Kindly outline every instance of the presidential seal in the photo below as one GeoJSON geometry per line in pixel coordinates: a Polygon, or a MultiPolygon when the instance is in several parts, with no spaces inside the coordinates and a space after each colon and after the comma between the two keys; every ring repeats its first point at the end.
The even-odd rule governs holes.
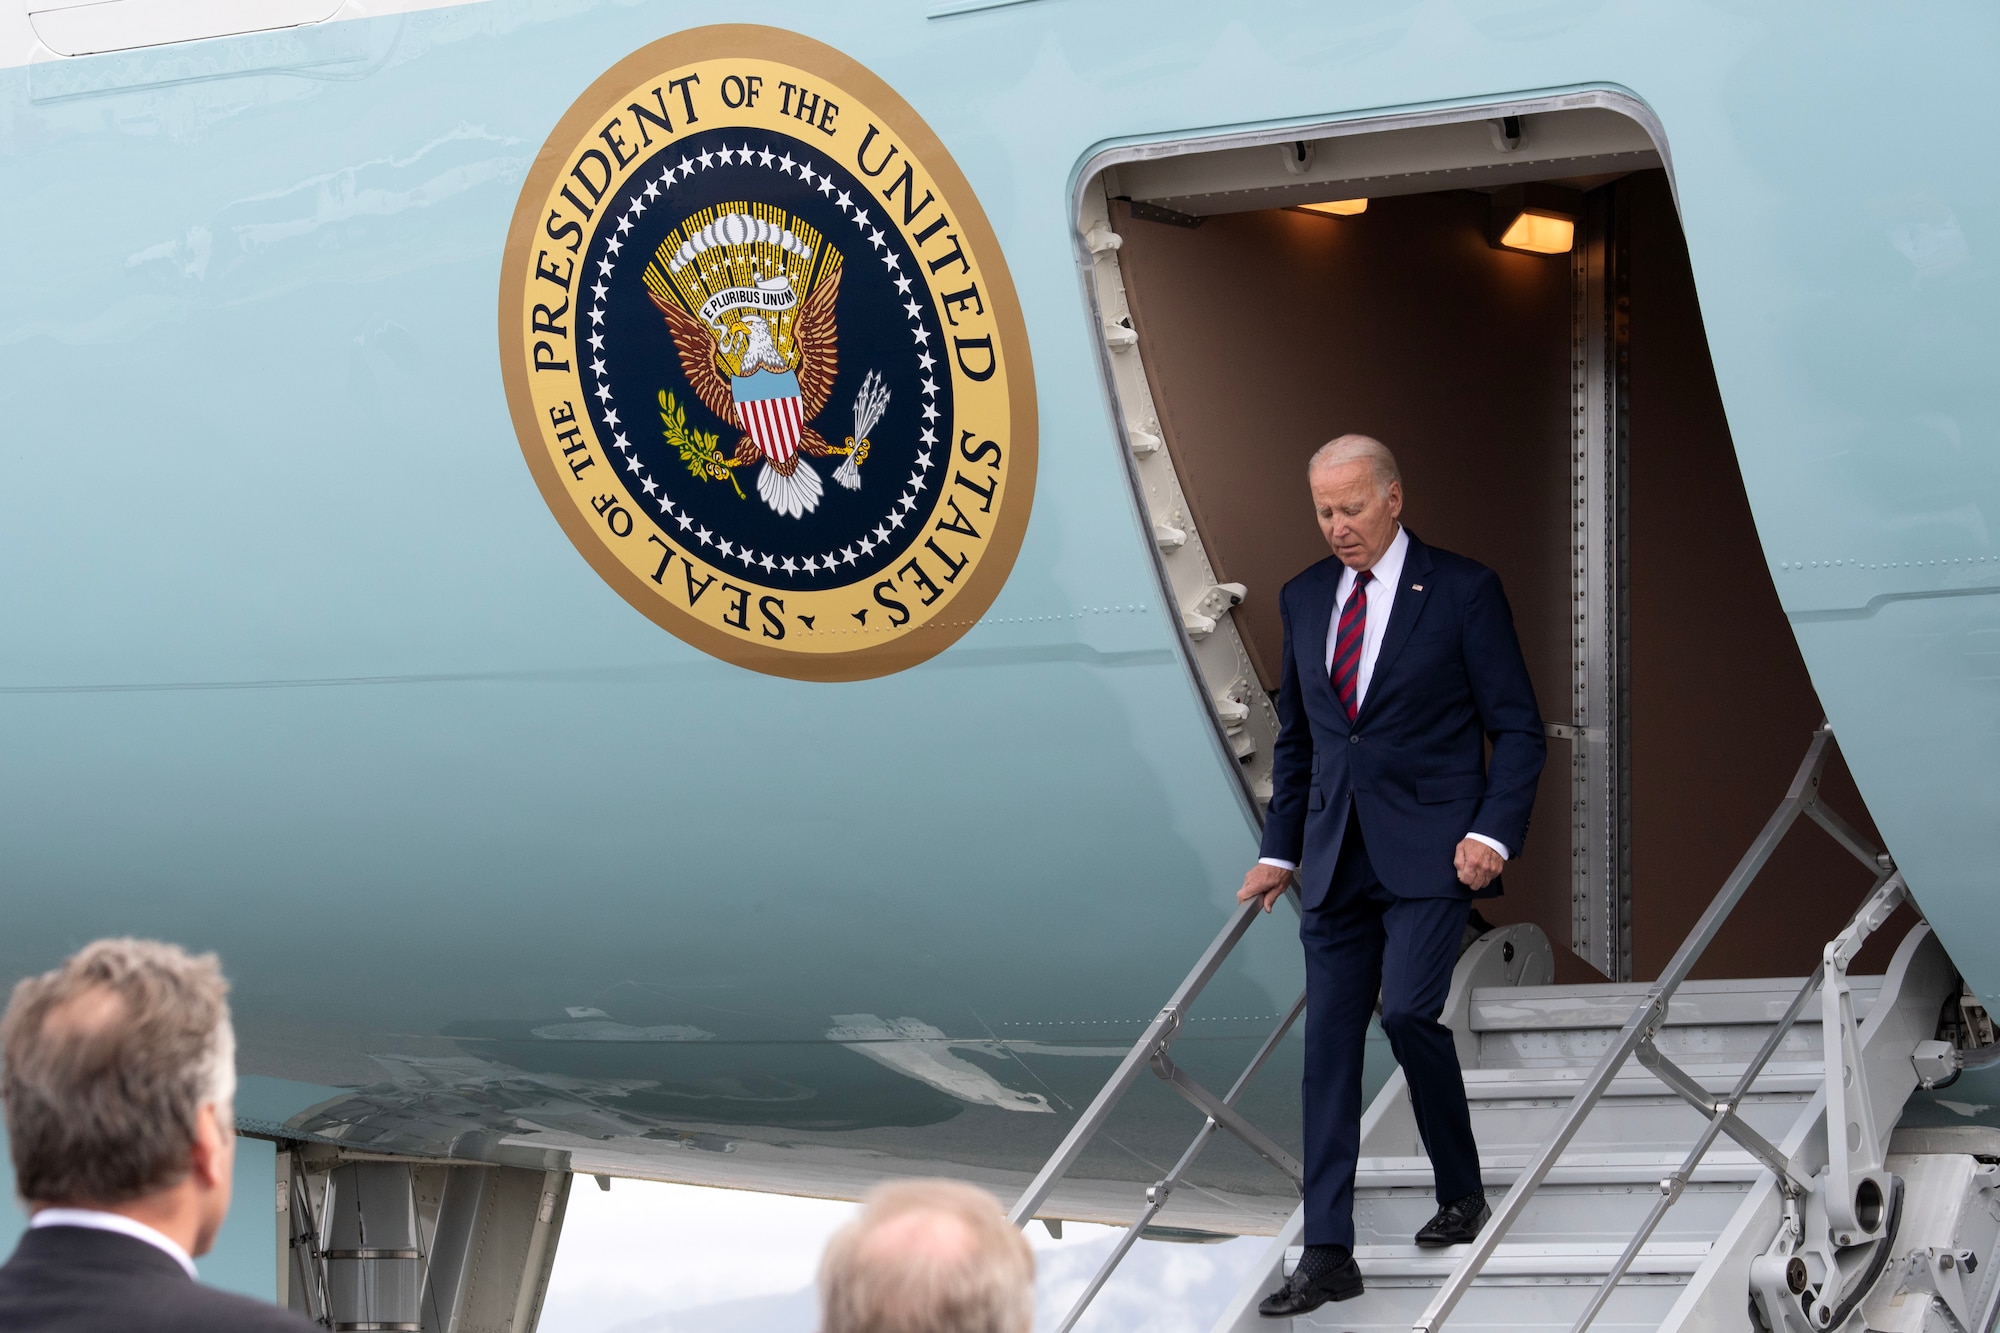
{"type": "Polygon", "coordinates": [[[1026,337],[1005,263],[975,197],[936,137],[886,85],[840,53],[786,31],[726,25],[669,36],[618,63],[574,103],[543,147],[522,191],[506,244],[499,311],[503,376],[519,443],[544,498],[578,551],[629,603],[673,634],[731,663],[782,676],[833,681],[883,675],[928,659],[977,622],[1006,578],[1025,529],[1035,481],[1035,411],[1026,337]]]}

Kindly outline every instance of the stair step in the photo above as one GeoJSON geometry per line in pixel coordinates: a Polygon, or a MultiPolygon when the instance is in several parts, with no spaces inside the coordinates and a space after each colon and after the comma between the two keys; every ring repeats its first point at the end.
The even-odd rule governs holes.
{"type": "MultiPolygon", "coordinates": [[[[1589,1077],[1589,1069],[1573,1068],[1467,1069],[1464,1079],[1475,1136],[1484,1156],[1501,1159],[1529,1153],[1545,1141],[1589,1077]]],[[[1580,1128],[1568,1154],[1619,1152],[1682,1153],[1704,1129],[1707,1118],[1641,1065],[1623,1070],[1580,1128]]],[[[1765,1137],[1782,1136],[1818,1088],[1822,1076],[1820,1063],[1794,1060],[1769,1068],[1739,1105],[1739,1115],[1765,1137]]],[[[1697,1083],[1717,1096],[1732,1091],[1747,1064],[1741,1060],[1689,1061],[1681,1065],[1697,1083]]],[[[1421,1154],[1413,1120],[1399,1117],[1379,1125],[1372,1147],[1377,1155],[1421,1154]]]]}
{"type": "MultiPolygon", "coordinates": [[[[1660,1153],[1635,1152],[1625,1153],[1594,1152],[1566,1154],[1551,1170],[1544,1184],[1584,1186],[1642,1184],[1654,1189],[1658,1180],[1678,1168],[1685,1156],[1684,1150],[1660,1153]]],[[[1421,1187],[1429,1190],[1433,1181],[1432,1165],[1426,1156],[1360,1158],[1357,1164],[1357,1189],[1421,1187]]],[[[1693,1174],[1695,1182],[1754,1182],[1763,1167],[1746,1153],[1712,1148],[1693,1174]]],[[[1481,1180],[1487,1189],[1509,1189],[1530,1160],[1527,1154],[1482,1155],[1481,1180]]]]}
{"type": "MultiPolygon", "coordinates": [[[[1602,1278],[1588,1275],[1518,1276],[1481,1282],[1475,1286],[1475,1296],[1455,1311],[1445,1327],[1455,1333],[1521,1333],[1529,1328],[1559,1333],[1570,1328],[1602,1278]]],[[[1344,1333],[1406,1333],[1433,1296],[1436,1278],[1376,1278],[1370,1277],[1368,1290],[1361,1299],[1329,1304],[1290,1322],[1295,1330],[1340,1330],[1344,1333]]],[[[1690,1274],[1633,1274],[1623,1282],[1592,1325],[1592,1333],[1654,1333],[1684,1289],[1690,1274]]],[[[1266,1326],[1284,1327],[1277,1321],[1259,1321],[1266,1326]]]]}
{"type": "MultiPolygon", "coordinates": [[[[1634,1234],[1661,1197],[1656,1186],[1646,1181],[1620,1185],[1546,1187],[1533,1197],[1510,1232],[1507,1242],[1567,1246],[1621,1240],[1634,1234]]],[[[1689,1185],[1652,1238],[1656,1242],[1710,1242],[1719,1234],[1753,1187],[1746,1182],[1708,1182],[1689,1185]]],[[[1413,1188],[1396,1192],[1359,1192],[1355,1204],[1356,1239],[1361,1244],[1408,1245],[1437,1209],[1431,1188],[1413,1188]]]]}
{"type": "MultiPolygon", "coordinates": [[[[1597,1107],[1578,1130],[1565,1157],[1626,1152],[1680,1157],[1707,1125],[1706,1117],[1687,1104],[1665,1096],[1655,1099],[1610,1100],[1597,1107]]],[[[1555,1128],[1565,1108],[1557,1103],[1486,1102],[1472,1103],[1472,1129],[1483,1159],[1498,1162],[1521,1159],[1538,1150],[1555,1128]]],[[[1809,1100],[1802,1096],[1796,1099],[1746,1099],[1740,1108],[1741,1118],[1764,1137],[1782,1136],[1809,1100]]],[[[1414,1123],[1403,1122],[1375,1135],[1372,1156],[1423,1156],[1423,1149],[1414,1123]]]]}
{"type": "MultiPolygon", "coordinates": [[[[1573,1029],[1621,1029],[1648,992],[1647,986],[1605,983],[1593,985],[1479,988],[1471,994],[1470,1025],[1473,1032],[1573,1029]]],[[[1780,1019],[1806,980],[1789,978],[1684,982],[1669,1005],[1667,1027],[1772,1024],[1780,1019]]],[[[1880,976],[1849,978],[1858,1017],[1863,1017],[1880,993],[1880,976]]],[[[1820,1016],[1817,1007],[1810,1004],[1797,1021],[1817,1027],[1820,1016]]]]}
{"type": "MultiPolygon", "coordinates": [[[[1623,1251],[1624,1242],[1537,1243],[1508,1241],[1498,1246],[1478,1281],[1516,1277],[1603,1277],[1623,1251]]],[[[1457,1247],[1430,1250],[1410,1244],[1356,1245],[1354,1253],[1368,1283],[1383,1282],[1410,1277],[1434,1283],[1453,1272],[1463,1251],[1457,1247]]],[[[1708,1241],[1651,1243],[1642,1248],[1630,1271],[1635,1274],[1686,1275],[1695,1271],[1713,1247],[1708,1241]]]]}
{"type": "MultiPolygon", "coordinates": [[[[1593,1071],[1589,1067],[1480,1068],[1462,1071],[1468,1099],[1474,1101],[1507,1098],[1540,1098],[1569,1102],[1593,1071]]],[[[1752,1086],[1752,1095],[1783,1093],[1809,1096],[1817,1090],[1824,1071],[1817,1060],[1769,1064],[1752,1086]]],[[[1717,1094],[1731,1092],[1747,1066],[1747,1061],[1697,1062],[1676,1059],[1676,1063],[1707,1090],[1717,1094]]],[[[1612,1080],[1606,1092],[1607,1099],[1652,1096],[1677,1097],[1655,1074],[1635,1063],[1612,1080]]]]}
{"type": "MultiPolygon", "coordinates": [[[[1489,1070],[1517,1068],[1532,1071],[1568,1068],[1583,1072],[1594,1066],[1615,1041],[1618,1034],[1613,1029],[1582,1028],[1496,1031],[1472,1034],[1477,1056],[1470,1063],[1489,1070]]],[[[1764,1046],[1772,1026],[1767,1024],[1739,1024],[1666,1028],[1656,1039],[1657,1049],[1677,1063],[1733,1061],[1740,1065],[1764,1046]]],[[[1782,1059],[1795,1062],[1815,1062],[1822,1056],[1818,1024],[1799,1023],[1782,1037],[1777,1055],[1782,1059]]]]}

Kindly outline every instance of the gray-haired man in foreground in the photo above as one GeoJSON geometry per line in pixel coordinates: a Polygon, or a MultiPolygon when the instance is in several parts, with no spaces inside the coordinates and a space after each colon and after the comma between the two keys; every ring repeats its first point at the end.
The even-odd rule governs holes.
{"type": "Polygon", "coordinates": [[[1030,1333],[1033,1320],[1033,1257],[1021,1233],[1009,1224],[992,1197],[972,1186],[948,1180],[930,1179],[889,1183],[872,1190],[864,1200],[861,1216],[836,1234],[824,1254],[820,1273],[821,1333],[1030,1333]]]}
{"type": "Polygon", "coordinates": [[[195,958],[172,945],[123,938],[92,943],[53,972],[20,981],[0,1025],[6,1120],[19,1194],[32,1213],[31,1228],[0,1272],[0,1331],[76,1333],[142,1328],[170,1333],[220,1329],[307,1333],[318,1327],[275,1307],[199,1285],[192,1257],[209,1251],[229,1209],[234,1151],[235,1045],[223,978],[213,954],[195,958]]]}

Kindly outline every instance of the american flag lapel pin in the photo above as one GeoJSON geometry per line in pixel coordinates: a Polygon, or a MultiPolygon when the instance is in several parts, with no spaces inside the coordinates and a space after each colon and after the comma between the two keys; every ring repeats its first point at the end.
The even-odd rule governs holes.
{"type": "Polygon", "coordinates": [[[1419,592],[1423,591],[1423,584],[1411,584],[1411,590],[1414,591],[1419,592]]]}

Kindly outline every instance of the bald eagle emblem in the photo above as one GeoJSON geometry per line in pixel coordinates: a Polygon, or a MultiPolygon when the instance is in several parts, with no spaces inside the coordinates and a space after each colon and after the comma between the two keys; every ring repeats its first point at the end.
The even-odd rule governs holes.
{"type": "Polygon", "coordinates": [[[735,481],[734,470],[758,464],[757,494],[776,513],[797,519],[816,510],[823,495],[822,479],[810,460],[846,455],[834,479],[849,490],[861,487],[859,467],[867,459],[869,430],[879,421],[889,398],[879,375],[869,372],[855,405],[855,433],[841,445],[830,443],[813,424],[829,402],[839,370],[835,315],[842,270],[841,254],[810,225],[767,203],[730,202],[703,209],[688,217],[660,243],[642,276],[649,295],[666,321],[681,371],[694,394],[711,413],[740,434],[728,450],[713,436],[690,430],[678,405],[662,393],[662,415],[667,435],[698,478],[735,481]]]}

